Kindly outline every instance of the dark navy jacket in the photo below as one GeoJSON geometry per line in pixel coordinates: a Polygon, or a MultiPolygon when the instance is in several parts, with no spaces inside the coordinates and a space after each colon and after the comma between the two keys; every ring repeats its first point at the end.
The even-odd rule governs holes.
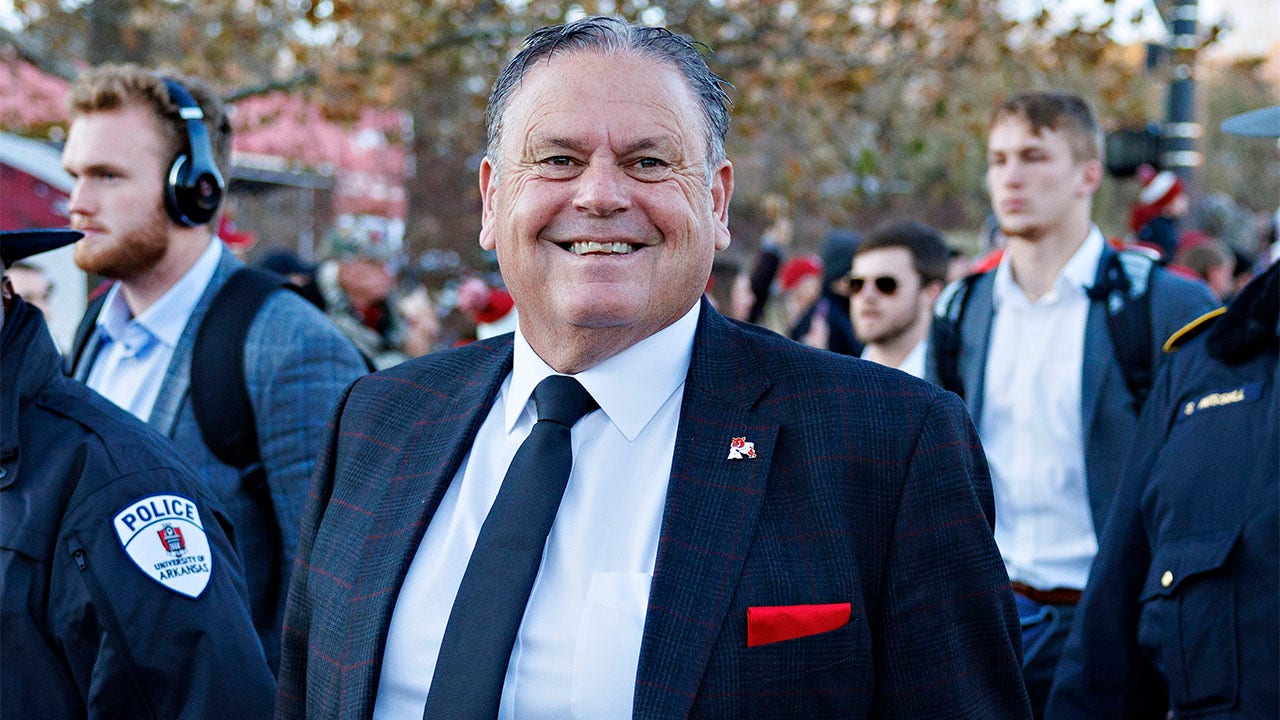
{"type": "MultiPolygon", "coordinates": [[[[988,470],[974,429],[957,397],[891,368],[798,345],[764,329],[726,320],[704,300],[686,380],[631,706],[611,714],[642,719],[804,720],[874,718],[1013,720],[1031,717],[1020,672],[1018,620],[1008,579],[991,535],[993,504],[988,470]],[[749,615],[767,609],[803,614],[807,605],[841,606],[849,612],[847,624],[829,631],[785,633],[778,641],[748,646],[749,615]],[[741,463],[725,459],[734,435],[749,437],[758,455],[741,463]]],[[[414,554],[514,363],[511,334],[416,359],[357,381],[337,410],[302,525],[299,560],[290,591],[280,677],[278,720],[312,718],[364,720],[372,714],[391,617],[414,554]]]]}
{"type": "Polygon", "coordinates": [[[1154,386],[1135,435],[1135,442],[1071,633],[1058,669],[1046,718],[1164,718],[1171,708],[1176,718],[1276,718],[1280,716],[1280,464],[1277,380],[1277,316],[1280,311],[1280,265],[1274,265],[1246,288],[1223,314],[1198,326],[1199,333],[1174,352],[1154,386]]]}
{"type": "Polygon", "coordinates": [[[88,389],[62,375],[59,358],[39,313],[18,299],[3,326],[0,409],[0,716],[7,718],[264,718],[272,712],[274,683],[250,618],[242,567],[221,524],[222,516],[198,480],[157,433],[88,389]],[[180,558],[164,564],[187,569],[209,557],[208,583],[191,598],[152,578],[126,553],[112,519],[138,501],[158,495],[175,495],[189,500],[193,519],[197,511],[208,543],[208,556],[193,524],[176,546],[147,527],[137,535],[163,557],[180,558]]]}

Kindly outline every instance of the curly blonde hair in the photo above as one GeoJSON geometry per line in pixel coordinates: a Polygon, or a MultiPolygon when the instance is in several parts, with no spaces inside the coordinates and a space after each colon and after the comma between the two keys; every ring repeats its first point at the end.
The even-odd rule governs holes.
{"type": "MultiPolygon", "coordinates": [[[[96,112],[117,110],[131,103],[149,108],[160,121],[166,143],[173,157],[188,151],[186,121],[180,117],[178,107],[171,99],[164,80],[166,76],[134,64],[107,64],[89,70],[79,76],[70,88],[66,100],[66,106],[73,120],[78,116],[96,112]]],[[[214,159],[224,176],[229,168],[232,130],[225,108],[220,98],[207,83],[197,78],[168,76],[186,88],[202,109],[213,149],[214,159]]]]}

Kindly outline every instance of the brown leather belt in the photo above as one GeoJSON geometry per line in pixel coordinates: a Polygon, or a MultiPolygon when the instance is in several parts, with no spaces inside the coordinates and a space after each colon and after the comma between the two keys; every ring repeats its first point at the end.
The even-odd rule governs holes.
{"type": "Polygon", "coordinates": [[[1040,604],[1051,605],[1062,605],[1073,606],[1078,604],[1083,593],[1079,590],[1061,587],[1047,590],[1038,589],[1020,582],[1014,581],[1011,586],[1014,592],[1040,604]]]}

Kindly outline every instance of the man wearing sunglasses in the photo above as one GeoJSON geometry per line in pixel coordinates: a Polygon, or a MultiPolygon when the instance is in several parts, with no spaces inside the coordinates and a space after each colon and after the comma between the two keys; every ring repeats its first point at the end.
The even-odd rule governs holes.
{"type": "Polygon", "coordinates": [[[944,240],[935,229],[917,222],[895,222],[881,227],[868,236],[854,254],[850,273],[845,277],[849,291],[852,321],[856,336],[866,346],[861,357],[921,377],[924,373],[928,331],[933,305],[945,284],[949,255],[944,240]]]}

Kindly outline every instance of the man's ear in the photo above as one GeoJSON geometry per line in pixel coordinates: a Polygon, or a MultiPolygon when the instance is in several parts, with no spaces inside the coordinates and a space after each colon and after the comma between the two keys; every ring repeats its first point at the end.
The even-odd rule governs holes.
{"type": "Polygon", "coordinates": [[[15,296],[15,292],[11,284],[9,277],[3,275],[0,279],[0,303],[2,303],[0,315],[0,327],[3,327],[3,322],[11,310],[15,296]]]}
{"type": "Polygon", "coordinates": [[[733,170],[732,164],[726,160],[712,176],[711,183],[711,190],[713,205],[713,214],[716,220],[715,237],[715,250],[722,251],[729,247],[731,240],[728,223],[729,217],[729,207],[734,185],[733,170]]]}
{"type": "Polygon", "coordinates": [[[1082,181],[1080,189],[1080,194],[1084,196],[1089,196],[1094,194],[1100,185],[1103,177],[1103,169],[1102,162],[1097,159],[1091,159],[1084,162],[1082,168],[1082,181]]]}
{"type": "Polygon", "coordinates": [[[925,308],[925,312],[932,313],[932,309],[946,284],[942,281],[935,280],[928,283],[921,291],[922,298],[927,301],[925,308]]]}
{"type": "Polygon", "coordinates": [[[494,213],[492,205],[497,184],[496,175],[492,164],[487,155],[482,160],[479,170],[478,179],[482,202],[482,225],[479,237],[479,243],[483,250],[492,251],[496,246],[496,238],[494,234],[494,213]]]}

